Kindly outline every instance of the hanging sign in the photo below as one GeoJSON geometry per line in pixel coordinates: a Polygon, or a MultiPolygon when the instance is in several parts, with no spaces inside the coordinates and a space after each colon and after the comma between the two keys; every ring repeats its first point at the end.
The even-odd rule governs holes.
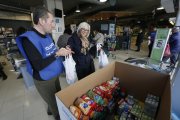
{"type": "Polygon", "coordinates": [[[160,62],[160,60],[161,62],[164,54],[164,53],[169,37],[171,30],[172,29],[166,28],[160,28],[158,29],[157,30],[155,40],[153,46],[152,52],[150,58],[150,59],[155,60],[160,62]]]}

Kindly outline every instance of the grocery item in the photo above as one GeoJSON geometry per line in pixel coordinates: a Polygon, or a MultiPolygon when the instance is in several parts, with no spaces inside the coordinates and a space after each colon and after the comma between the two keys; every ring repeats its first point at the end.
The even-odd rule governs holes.
{"type": "Polygon", "coordinates": [[[120,92],[121,90],[120,94],[121,98],[125,98],[127,93],[126,92],[126,88],[122,87],[121,88],[120,92]]]}
{"type": "Polygon", "coordinates": [[[87,93],[87,96],[94,100],[97,104],[102,105],[106,106],[105,105],[105,102],[102,97],[91,90],[90,89],[87,93]]]}
{"type": "Polygon", "coordinates": [[[144,103],[136,99],[132,95],[128,95],[127,92],[126,88],[121,86],[120,85],[119,79],[117,77],[113,77],[112,80],[109,80],[97,86],[90,90],[85,94],[75,100],[74,105],[76,106],[70,106],[70,110],[73,114],[78,120],[104,120],[112,118],[114,118],[114,120],[154,120],[156,116],[156,114],[160,100],[160,98],[151,94],[148,94],[146,98],[144,103]]]}
{"type": "Polygon", "coordinates": [[[126,97],[126,99],[127,103],[132,106],[135,102],[133,96],[129,95],[126,97]]]}
{"type": "Polygon", "coordinates": [[[101,85],[96,87],[93,89],[93,93],[94,92],[101,96],[103,98],[107,98],[105,99],[111,100],[112,98],[112,93],[111,95],[112,91],[111,93],[110,91],[107,87],[103,86],[101,86],[101,85]]]}
{"type": "Polygon", "coordinates": [[[159,97],[155,96],[151,94],[148,94],[145,100],[144,111],[144,113],[150,117],[154,118],[156,115],[157,110],[159,103],[159,97]]]}
{"type": "Polygon", "coordinates": [[[132,106],[127,103],[124,99],[121,99],[118,103],[119,107],[118,105],[118,111],[117,109],[118,115],[122,116],[120,115],[124,112],[129,113],[132,108],[132,106]]]}
{"type": "Polygon", "coordinates": [[[82,113],[80,109],[75,106],[71,105],[70,108],[71,113],[78,119],[80,119],[82,115],[82,113]]]}
{"type": "Polygon", "coordinates": [[[144,103],[141,102],[137,100],[133,106],[130,112],[131,113],[139,118],[141,118],[142,113],[144,109],[144,103]]]}
{"type": "Polygon", "coordinates": [[[86,95],[82,95],[81,97],[90,107],[91,105],[91,108],[88,114],[89,117],[94,120],[101,120],[102,119],[103,120],[105,118],[105,114],[107,113],[104,107],[99,105],[91,99],[86,95]]]}
{"type": "Polygon", "coordinates": [[[82,114],[81,110],[75,106],[71,105],[70,108],[71,113],[79,120],[89,120],[89,117],[82,114]]]}
{"type": "Polygon", "coordinates": [[[86,95],[82,95],[81,97],[90,107],[91,105],[91,109],[94,110],[96,107],[97,109],[97,103],[95,102],[86,95]]]}
{"type": "Polygon", "coordinates": [[[109,110],[109,112],[113,112],[113,111],[115,107],[115,100],[113,99],[112,98],[110,102],[109,100],[108,106],[107,106],[109,110]]]}
{"type": "Polygon", "coordinates": [[[83,99],[79,98],[77,98],[74,103],[75,107],[76,106],[86,115],[91,114],[89,113],[93,111],[91,111],[91,106],[86,103],[83,99]]]}

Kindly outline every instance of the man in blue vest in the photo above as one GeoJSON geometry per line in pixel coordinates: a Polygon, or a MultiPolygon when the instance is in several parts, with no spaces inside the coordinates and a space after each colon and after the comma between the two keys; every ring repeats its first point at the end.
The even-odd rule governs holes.
{"type": "Polygon", "coordinates": [[[45,8],[43,7],[38,7],[34,10],[33,15],[33,17],[34,27],[30,30],[16,38],[16,41],[19,48],[23,56],[26,58],[27,70],[33,77],[34,79],[34,83],[37,89],[41,96],[45,101],[48,104],[49,108],[54,116],[56,120],[60,120],[59,115],[56,103],[55,97],[55,93],[61,90],[60,84],[59,81],[59,76],[63,71],[64,68],[62,62],[62,58],[59,56],[65,56],[72,53],[72,51],[68,48],[62,48],[59,50],[56,48],[51,37],[50,37],[49,33],[51,33],[55,26],[53,15],[45,8]]]}

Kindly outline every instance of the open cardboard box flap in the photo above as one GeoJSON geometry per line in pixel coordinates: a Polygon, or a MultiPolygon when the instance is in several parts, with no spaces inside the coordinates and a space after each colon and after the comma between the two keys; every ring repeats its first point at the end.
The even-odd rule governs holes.
{"type": "Polygon", "coordinates": [[[136,98],[142,101],[144,101],[148,93],[151,93],[155,95],[160,96],[161,100],[159,109],[157,117],[157,120],[170,120],[171,99],[170,79],[169,75],[164,74],[160,73],[154,71],[141,68],[123,63],[117,62],[113,62],[106,67],[102,69],[98,70],[94,73],[90,75],[70,86],[57,93],[56,94],[56,95],[68,109],[70,107],[69,106],[73,104],[74,100],[84,94],[90,89],[94,88],[96,86],[101,84],[101,83],[106,81],[112,79],[113,76],[120,78],[120,86],[122,86],[126,88],[128,92],[128,94],[132,95],[136,98]]]}

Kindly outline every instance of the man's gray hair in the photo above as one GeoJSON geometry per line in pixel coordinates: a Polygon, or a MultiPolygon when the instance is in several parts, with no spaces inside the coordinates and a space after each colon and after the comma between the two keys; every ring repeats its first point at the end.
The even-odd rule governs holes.
{"type": "Polygon", "coordinates": [[[33,20],[34,24],[36,24],[37,25],[39,21],[40,18],[44,18],[44,19],[48,18],[48,13],[51,13],[48,9],[42,6],[40,6],[36,7],[33,11],[33,20]]]}

